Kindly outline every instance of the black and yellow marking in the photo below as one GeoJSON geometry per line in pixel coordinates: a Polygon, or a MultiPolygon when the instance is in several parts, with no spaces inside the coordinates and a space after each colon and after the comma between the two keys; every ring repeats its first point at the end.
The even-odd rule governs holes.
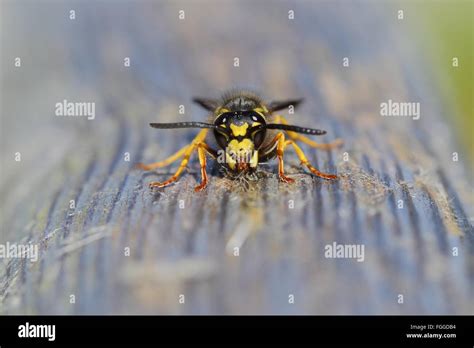
{"type": "Polygon", "coordinates": [[[187,166],[193,153],[197,151],[201,170],[201,182],[194,190],[199,191],[206,187],[208,180],[206,169],[206,154],[218,159],[218,152],[204,142],[211,128],[217,143],[225,153],[225,163],[220,163],[237,172],[255,170],[260,162],[276,157],[278,161],[278,174],[281,181],[289,183],[295,181],[285,175],[283,158],[287,146],[291,145],[302,164],[306,166],[314,175],[326,179],[337,179],[336,175],[323,173],[312,166],[303,151],[295,142],[299,141],[316,148],[330,149],[340,145],[343,141],[338,139],[332,143],[326,144],[317,143],[302,135],[323,135],[327,131],[291,125],[280,115],[275,115],[274,123],[267,123],[267,117],[271,116],[274,112],[291,106],[295,107],[301,103],[301,99],[274,102],[266,104],[254,94],[246,92],[230,92],[220,100],[201,98],[192,99],[215,116],[213,123],[198,122],[150,123],[152,127],[161,129],[184,128],[202,128],[190,144],[180,149],[176,153],[162,161],[146,165],[138,164],[139,169],[150,170],[167,166],[182,158],[180,165],[174,174],[167,180],[163,182],[151,182],[149,187],[164,187],[176,181],[187,166]],[[275,130],[279,131],[276,135],[272,134],[266,130],[275,130]],[[286,140],[285,133],[290,139],[286,140]]]}

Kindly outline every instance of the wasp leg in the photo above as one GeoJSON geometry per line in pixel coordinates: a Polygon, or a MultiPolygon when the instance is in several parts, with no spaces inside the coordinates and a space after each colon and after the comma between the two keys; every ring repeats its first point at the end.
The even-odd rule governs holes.
{"type": "Polygon", "coordinates": [[[157,162],[149,164],[137,163],[136,166],[137,168],[145,170],[150,170],[167,166],[171,164],[177,160],[184,155],[185,155],[187,150],[191,147],[193,143],[198,143],[203,141],[207,133],[207,129],[202,129],[193,140],[191,144],[185,146],[179,150],[174,154],[162,161],[157,162]]]}
{"type": "Polygon", "coordinates": [[[203,190],[207,185],[208,180],[207,176],[206,167],[206,151],[210,153],[211,153],[209,148],[206,143],[201,143],[199,144],[198,145],[198,154],[201,170],[201,183],[197,186],[194,188],[195,192],[198,192],[203,190]]]}
{"type": "Polygon", "coordinates": [[[184,169],[187,165],[189,161],[189,159],[196,148],[196,144],[191,144],[188,148],[185,153],[184,157],[180,164],[180,165],[174,175],[167,180],[163,182],[150,182],[149,186],[151,187],[149,188],[158,187],[164,187],[172,183],[178,179],[184,169]]]}
{"type": "Polygon", "coordinates": [[[192,149],[186,154],[178,169],[174,175],[169,179],[164,182],[151,182],[149,187],[163,187],[168,185],[177,180],[179,176],[184,169],[186,167],[190,157],[196,148],[197,149],[201,170],[201,175],[202,179],[200,185],[195,187],[195,192],[198,192],[204,189],[207,185],[208,181],[206,169],[206,150],[209,154],[213,155],[212,149],[206,144],[204,142],[200,143],[195,143],[191,145],[192,149]]]}
{"type": "MultiPolygon", "coordinates": [[[[200,143],[202,143],[206,136],[208,129],[203,129],[205,130],[200,131],[193,141],[192,144],[187,146],[181,155],[183,156],[183,160],[181,162],[179,167],[173,176],[167,180],[163,182],[152,182],[148,185],[152,188],[155,187],[163,187],[168,185],[176,181],[184,169],[188,165],[189,159],[200,143]]],[[[170,156],[175,158],[176,155],[170,156]]]]}
{"type": "MultiPolygon", "coordinates": [[[[314,148],[324,149],[327,150],[341,146],[344,142],[343,140],[339,138],[330,143],[323,144],[319,143],[316,142],[303,135],[294,132],[288,131],[287,132],[290,138],[296,141],[300,141],[314,148]]],[[[287,120],[282,116],[280,115],[276,115],[275,122],[275,123],[288,124],[287,120]]]]}
{"type": "Polygon", "coordinates": [[[141,169],[146,170],[150,170],[167,166],[179,159],[179,158],[183,156],[183,155],[189,147],[191,145],[187,145],[181,149],[171,156],[162,161],[157,162],[149,164],[137,163],[135,167],[141,169]]]}
{"type": "Polygon", "coordinates": [[[292,140],[284,140],[284,135],[279,141],[284,143],[283,149],[288,145],[292,145],[298,157],[301,162],[301,164],[305,165],[313,174],[319,177],[330,180],[337,179],[337,175],[329,174],[321,172],[310,164],[306,156],[299,146],[292,140]]]}
{"type": "Polygon", "coordinates": [[[285,146],[285,137],[283,133],[278,133],[274,140],[277,141],[277,157],[279,162],[278,169],[278,173],[280,180],[287,183],[291,183],[295,180],[284,175],[284,166],[283,157],[285,146]]]}

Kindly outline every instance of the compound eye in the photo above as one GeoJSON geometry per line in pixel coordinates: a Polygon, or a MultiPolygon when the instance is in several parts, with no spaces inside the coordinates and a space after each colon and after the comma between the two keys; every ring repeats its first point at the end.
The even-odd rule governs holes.
{"type": "Polygon", "coordinates": [[[215,129],[214,133],[216,140],[219,146],[223,149],[225,149],[226,148],[228,143],[228,139],[227,135],[216,130],[215,129]]]}
{"type": "Polygon", "coordinates": [[[266,132],[266,130],[264,129],[260,129],[253,134],[253,140],[255,148],[258,149],[262,144],[265,138],[266,132]]]}
{"type": "Polygon", "coordinates": [[[264,120],[261,115],[256,112],[252,112],[251,116],[252,122],[261,123],[265,122],[264,121],[264,120]]]}
{"type": "Polygon", "coordinates": [[[215,120],[215,124],[219,126],[225,126],[227,124],[229,113],[225,113],[221,115],[215,120]]]}

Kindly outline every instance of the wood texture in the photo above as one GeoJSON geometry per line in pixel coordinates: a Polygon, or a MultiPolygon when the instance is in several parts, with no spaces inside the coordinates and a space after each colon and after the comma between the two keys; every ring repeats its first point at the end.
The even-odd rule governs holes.
{"type": "Polygon", "coordinates": [[[462,153],[453,137],[447,109],[431,79],[423,53],[418,51],[410,23],[398,21],[392,5],[369,2],[279,2],[189,1],[125,2],[93,1],[89,2],[2,2],[2,91],[1,226],[0,243],[31,243],[40,245],[40,261],[33,263],[19,259],[0,260],[0,313],[67,314],[246,314],[257,313],[326,314],[473,313],[474,247],[472,177],[462,160],[452,162],[452,152],[462,153]],[[166,178],[172,169],[146,173],[133,169],[134,162],[153,162],[166,157],[191,140],[196,131],[151,129],[148,122],[203,121],[207,114],[189,101],[195,95],[213,97],[232,87],[248,87],[261,92],[269,99],[304,97],[306,102],[289,119],[295,124],[328,130],[319,140],[328,142],[339,136],[345,140],[344,148],[329,153],[302,146],[317,168],[342,175],[338,182],[326,182],[309,175],[290,151],[286,163],[298,184],[288,185],[277,182],[275,162],[262,167],[261,180],[244,184],[223,178],[210,160],[210,185],[204,193],[193,193],[199,174],[196,158],[176,185],[151,193],[146,184],[166,178]],[[96,102],[96,119],[55,117],[54,104],[63,100],[96,102]],[[388,100],[421,102],[421,119],[380,117],[380,103],[388,100]],[[324,246],[331,243],[365,244],[365,261],[324,258],[324,246]],[[22,68],[13,67],[13,57],[22,57],[22,68]],[[350,67],[342,67],[342,57],[350,57],[350,67]],[[76,20],[68,19],[70,8],[76,10],[76,20]],[[123,67],[123,57],[130,57],[131,67],[123,67]],[[22,153],[22,162],[13,161],[15,152],[22,153]],[[180,9],[185,9],[185,21],[177,18],[180,9]],[[288,10],[295,10],[295,20],[288,20],[288,10]],[[232,255],[234,246],[240,246],[240,256],[232,255]],[[186,107],[184,116],[177,112],[180,104],[186,107]],[[295,296],[295,304],[288,304],[289,293],[295,296]],[[185,304],[179,304],[179,294],[185,294],[185,304]],[[404,304],[397,303],[399,293],[404,296],[404,304]],[[232,66],[238,56],[240,67],[232,66]]]}

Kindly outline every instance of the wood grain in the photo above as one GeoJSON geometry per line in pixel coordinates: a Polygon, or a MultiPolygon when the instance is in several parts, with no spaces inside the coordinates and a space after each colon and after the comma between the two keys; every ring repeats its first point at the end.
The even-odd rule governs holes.
{"type": "Polygon", "coordinates": [[[472,176],[463,160],[452,162],[452,152],[462,152],[453,136],[447,110],[430,75],[409,23],[397,21],[393,5],[368,2],[308,2],[192,1],[122,2],[96,1],[92,2],[2,2],[2,69],[1,243],[32,243],[40,246],[40,260],[34,263],[20,259],[0,260],[0,313],[7,314],[250,314],[254,313],[327,314],[473,314],[474,246],[472,176]],[[244,184],[224,178],[210,160],[210,183],[207,191],[197,194],[192,190],[200,176],[196,159],[176,185],[150,193],[147,183],[168,177],[173,169],[146,173],[133,169],[134,163],[159,161],[189,142],[196,132],[191,130],[153,130],[148,122],[202,121],[207,115],[190,101],[194,95],[213,97],[232,87],[246,87],[263,92],[267,99],[305,98],[304,105],[289,117],[292,123],[324,129],[329,132],[319,140],[345,139],[345,147],[329,153],[302,146],[315,166],[324,171],[340,173],[340,181],[326,182],[312,176],[299,166],[295,154],[288,154],[287,169],[298,182],[293,186],[277,182],[276,163],[262,166],[261,180],[244,184]],[[96,102],[96,119],[55,117],[54,104],[63,100],[96,102]],[[421,102],[421,120],[380,116],[380,103],[388,100],[421,102]],[[325,258],[324,247],[332,242],[365,245],[365,261],[325,258]],[[22,68],[13,67],[13,57],[22,57],[22,68]],[[342,57],[350,57],[350,67],[342,67],[342,57]],[[131,67],[123,67],[123,57],[130,57],[131,67]],[[22,153],[22,162],[13,161],[15,152],[22,153]],[[70,8],[76,11],[76,20],[68,19],[70,8]],[[180,9],[185,9],[185,21],[177,18],[180,9]],[[288,10],[295,10],[295,20],[288,20],[288,10]],[[177,112],[181,103],[187,109],[183,116],[177,112]],[[239,257],[232,255],[235,245],[240,247],[239,257]],[[295,295],[295,304],[288,304],[289,294],[295,295]],[[233,67],[234,57],[239,57],[240,67],[233,67]],[[179,304],[179,294],[185,294],[185,304],[179,304]],[[399,293],[404,296],[404,304],[397,303],[399,293]]]}

